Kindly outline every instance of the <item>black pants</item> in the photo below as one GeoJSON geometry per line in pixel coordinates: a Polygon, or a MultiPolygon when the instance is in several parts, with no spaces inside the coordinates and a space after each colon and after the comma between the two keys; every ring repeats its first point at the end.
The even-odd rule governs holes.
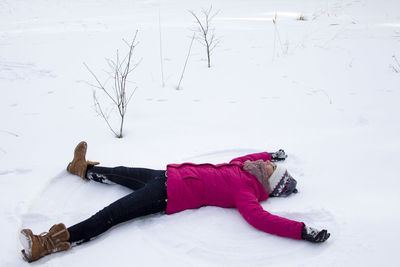
{"type": "Polygon", "coordinates": [[[167,195],[166,190],[166,183],[165,170],[155,170],[140,168],[132,168],[122,167],[110,168],[93,166],[88,168],[86,177],[97,182],[106,183],[116,183],[127,187],[135,191],[116,201],[98,212],[86,220],[79,223],[68,228],[70,235],[69,242],[74,245],[83,243],[90,240],[114,226],[118,224],[138,217],[165,211],[167,195]]]}

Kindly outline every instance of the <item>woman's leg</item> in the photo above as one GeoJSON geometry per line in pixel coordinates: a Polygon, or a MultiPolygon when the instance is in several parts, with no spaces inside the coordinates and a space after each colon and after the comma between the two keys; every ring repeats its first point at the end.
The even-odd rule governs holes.
{"type": "Polygon", "coordinates": [[[122,166],[113,168],[93,166],[88,166],[86,174],[86,178],[97,182],[104,183],[116,183],[127,187],[133,190],[137,190],[145,185],[150,181],[158,177],[165,177],[165,170],[155,170],[143,168],[131,168],[122,166]]]}
{"type": "Polygon", "coordinates": [[[166,207],[166,200],[167,196],[166,189],[166,177],[158,176],[137,190],[106,207],[88,219],[68,228],[70,235],[69,242],[73,245],[77,245],[90,240],[106,231],[112,227],[118,224],[138,217],[165,211],[166,207]]]}

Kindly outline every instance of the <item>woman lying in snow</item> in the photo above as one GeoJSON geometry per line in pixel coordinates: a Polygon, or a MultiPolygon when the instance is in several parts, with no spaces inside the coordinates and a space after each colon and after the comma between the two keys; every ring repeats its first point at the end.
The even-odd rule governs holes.
{"type": "Polygon", "coordinates": [[[134,218],[160,212],[171,214],[188,209],[194,209],[203,206],[236,207],[246,221],[259,230],[280,236],[306,240],[312,242],[325,242],[331,235],[325,230],[320,231],[307,226],[302,222],[298,222],[273,215],[264,210],[258,202],[266,200],[269,196],[278,197],[297,193],[296,182],[290,175],[285,168],[272,162],[283,160],[287,157],[283,150],[273,153],[258,153],[236,158],[227,163],[217,165],[188,163],[167,165],[167,170],[155,170],[140,168],[117,167],[115,168],[97,167],[99,163],[85,160],[87,148],[86,142],[80,142],[75,149],[73,161],[67,166],[67,171],[84,179],[107,184],[120,184],[135,191],[108,206],[86,220],[67,228],[62,223],[52,226],[48,232],[40,235],[34,235],[30,229],[22,229],[20,239],[23,247],[22,254],[25,260],[32,262],[48,254],[69,249],[73,246],[91,240],[116,225],[134,218]]]}

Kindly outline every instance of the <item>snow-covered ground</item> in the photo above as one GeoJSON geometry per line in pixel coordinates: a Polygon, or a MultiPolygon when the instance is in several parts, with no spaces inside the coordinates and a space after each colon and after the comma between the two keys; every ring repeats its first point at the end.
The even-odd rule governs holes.
{"type": "Polygon", "coordinates": [[[130,191],[124,188],[84,182],[64,171],[77,143],[84,139],[89,143],[88,159],[100,161],[105,167],[121,165],[160,168],[171,162],[225,162],[241,154],[284,148],[290,157],[284,164],[298,181],[299,193],[285,199],[271,199],[262,204],[265,209],[275,214],[302,221],[311,226],[328,228],[332,236],[326,243],[318,245],[268,235],[249,226],[234,209],[207,207],[168,216],[156,215],[126,223],[79,247],[41,259],[32,265],[49,266],[367,266],[398,266],[397,252],[400,235],[399,153],[400,149],[400,73],[394,57],[400,60],[400,4],[399,0],[271,1],[172,1],[85,0],[56,1],[0,0],[0,224],[0,266],[26,266],[19,253],[18,231],[28,226],[38,233],[47,230],[54,223],[63,222],[69,226],[82,220],[130,191]],[[129,107],[123,140],[115,138],[93,108],[92,87],[93,79],[83,65],[84,61],[104,80],[105,58],[114,58],[116,49],[125,50],[123,39],[131,39],[137,29],[139,42],[134,61],[142,61],[130,78],[138,88],[129,107]],[[221,44],[214,50],[211,69],[207,68],[204,47],[194,42],[180,91],[176,90],[189,46],[193,19],[187,10],[199,11],[212,5],[214,10],[221,10],[213,22],[221,44]],[[165,87],[162,86],[160,66],[160,24],[161,30],[165,87]]]}

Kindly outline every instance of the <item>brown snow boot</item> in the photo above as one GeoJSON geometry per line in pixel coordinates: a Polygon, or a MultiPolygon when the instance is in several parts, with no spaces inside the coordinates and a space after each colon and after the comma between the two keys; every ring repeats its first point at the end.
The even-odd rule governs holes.
{"type": "Polygon", "coordinates": [[[34,235],[30,229],[25,229],[21,230],[20,235],[20,241],[24,249],[21,252],[24,259],[29,262],[35,261],[46,255],[53,253],[70,249],[71,245],[68,241],[70,237],[70,235],[65,225],[61,223],[52,226],[48,232],[43,233],[39,235],[34,235]]]}
{"type": "Polygon", "coordinates": [[[90,180],[85,177],[87,168],[89,166],[99,165],[99,162],[86,161],[85,156],[86,156],[87,148],[87,143],[83,141],[76,146],[74,153],[74,157],[71,163],[69,163],[67,167],[67,171],[71,173],[79,176],[83,179],[86,180],[90,180]]]}

